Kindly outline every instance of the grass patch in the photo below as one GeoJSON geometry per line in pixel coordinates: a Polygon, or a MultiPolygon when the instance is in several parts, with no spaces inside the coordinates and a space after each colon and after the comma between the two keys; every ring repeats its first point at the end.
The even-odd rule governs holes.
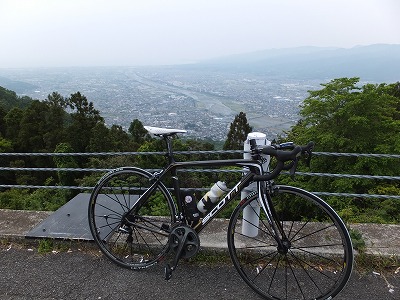
{"type": "Polygon", "coordinates": [[[200,250],[197,254],[197,255],[187,260],[188,263],[198,265],[227,265],[227,264],[231,265],[231,259],[229,255],[228,251],[220,251],[204,250],[200,250]]]}
{"type": "Polygon", "coordinates": [[[37,252],[40,254],[52,253],[57,252],[64,252],[71,251],[71,249],[76,249],[83,250],[80,248],[84,248],[85,243],[77,241],[68,240],[46,239],[41,239],[38,241],[37,252]]]}
{"type": "Polygon", "coordinates": [[[362,274],[369,273],[373,271],[381,273],[390,273],[394,274],[394,271],[400,267],[400,261],[399,256],[395,255],[388,256],[384,255],[380,255],[368,254],[364,252],[355,255],[355,270],[362,274]]]}
{"type": "Polygon", "coordinates": [[[349,231],[350,237],[352,241],[353,247],[354,249],[359,251],[361,253],[365,252],[366,246],[366,244],[361,232],[358,230],[350,228],[349,231]]]}
{"type": "Polygon", "coordinates": [[[54,250],[54,244],[53,240],[49,239],[41,239],[43,240],[39,240],[38,247],[38,253],[43,254],[51,252],[54,250]]]}

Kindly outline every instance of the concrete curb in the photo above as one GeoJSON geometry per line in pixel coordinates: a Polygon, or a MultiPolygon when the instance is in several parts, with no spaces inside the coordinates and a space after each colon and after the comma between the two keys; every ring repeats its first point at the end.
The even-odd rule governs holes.
{"type": "MultiPolygon", "coordinates": [[[[400,256],[400,225],[384,224],[351,224],[351,228],[360,232],[366,244],[366,253],[369,254],[385,256],[400,256]]],[[[26,238],[28,232],[48,218],[54,212],[36,211],[27,211],[0,209],[0,238],[11,240],[22,240],[26,241],[31,240],[26,238]]],[[[229,220],[223,219],[215,219],[209,225],[200,235],[201,247],[206,250],[227,250],[227,229],[229,220]]]]}

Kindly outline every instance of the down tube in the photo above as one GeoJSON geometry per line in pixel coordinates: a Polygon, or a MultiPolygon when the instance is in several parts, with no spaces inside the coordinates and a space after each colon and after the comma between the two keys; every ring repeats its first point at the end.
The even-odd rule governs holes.
{"type": "Polygon", "coordinates": [[[208,223],[213,219],[214,219],[217,214],[234,198],[243,190],[243,188],[247,186],[252,179],[254,175],[250,172],[242,178],[228,193],[224,198],[220,200],[214,208],[205,216],[204,217],[199,225],[195,228],[198,233],[207,226],[208,223]]]}

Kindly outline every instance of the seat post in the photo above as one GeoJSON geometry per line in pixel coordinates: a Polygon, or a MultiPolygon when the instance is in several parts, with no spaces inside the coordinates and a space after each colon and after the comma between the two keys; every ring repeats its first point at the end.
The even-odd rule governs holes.
{"type": "MultiPolygon", "coordinates": [[[[183,208],[181,196],[180,189],[179,179],[177,175],[177,169],[172,167],[171,171],[171,175],[173,187],[177,201],[178,211],[180,213],[176,216],[178,221],[181,222],[186,222],[184,218],[183,212],[183,208]]],[[[167,134],[166,133],[163,137],[166,143],[167,147],[167,151],[166,155],[168,158],[169,165],[175,163],[172,146],[172,139],[171,135],[167,134]]]]}
{"type": "Polygon", "coordinates": [[[167,153],[168,161],[170,164],[175,162],[174,155],[173,156],[172,142],[172,138],[170,138],[170,135],[166,135],[168,134],[164,135],[163,136],[163,137],[166,143],[167,149],[167,153]]]}

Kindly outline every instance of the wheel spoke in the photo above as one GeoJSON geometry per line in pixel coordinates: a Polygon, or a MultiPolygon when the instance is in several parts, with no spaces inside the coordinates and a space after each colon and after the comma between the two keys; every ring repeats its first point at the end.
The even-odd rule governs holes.
{"type": "Polygon", "coordinates": [[[334,211],[318,197],[302,190],[293,187],[279,186],[278,192],[271,195],[271,204],[280,220],[271,220],[279,226],[283,233],[282,239],[278,244],[268,221],[268,217],[262,209],[257,215],[260,220],[258,225],[256,221],[246,223],[258,228],[258,234],[254,237],[249,237],[242,233],[243,217],[243,211],[259,195],[253,195],[244,203],[237,207],[233,213],[228,229],[228,246],[233,263],[240,275],[251,288],[267,299],[327,299],[336,295],[343,289],[350,275],[352,267],[352,250],[351,241],[343,223],[334,211]]]}
{"type": "MultiPolygon", "coordinates": [[[[296,242],[302,239],[304,239],[311,236],[321,232],[322,231],[326,230],[335,226],[335,224],[331,224],[331,225],[325,227],[308,234],[302,236],[296,239],[292,239],[291,242],[296,242]]],[[[299,230],[298,234],[300,232],[299,230]]],[[[297,233],[296,234],[297,236],[297,233]]]]}
{"type": "Polygon", "coordinates": [[[167,250],[168,236],[168,231],[175,222],[176,210],[173,198],[162,183],[155,185],[151,193],[147,193],[144,201],[138,201],[141,195],[147,191],[150,186],[150,180],[151,174],[138,168],[122,168],[103,177],[96,187],[91,196],[89,207],[89,223],[92,234],[96,243],[104,254],[111,260],[121,266],[131,269],[143,268],[155,264],[164,257],[167,250]]]}

